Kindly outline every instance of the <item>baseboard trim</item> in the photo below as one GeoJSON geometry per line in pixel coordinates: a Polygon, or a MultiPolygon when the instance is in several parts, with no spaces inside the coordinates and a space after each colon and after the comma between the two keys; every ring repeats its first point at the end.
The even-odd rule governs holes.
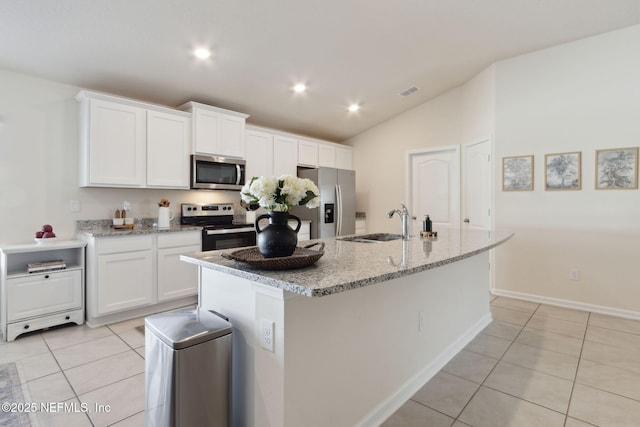
{"type": "Polygon", "coordinates": [[[640,312],[593,304],[574,301],[551,297],[542,296],[531,294],[493,288],[492,293],[496,295],[524,300],[556,306],[584,311],[588,311],[606,315],[636,320],[640,320],[640,312]]]}
{"type": "Polygon", "coordinates": [[[488,313],[481,318],[468,330],[450,345],[438,356],[430,363],[409,380],[393,394],[379,404],[355,426],[359,427],[379,426],[403,405],[407,401],[438,372],[461,350],[487,326],[491,323],[492,319],[491,313],[488,313]]]}
{"type": "Polygon", "coordinates": [[[194,296],[183,297],[178,299],[141,307],[134,309],[122,311],[98,317],[92,317],[87,314],[86,321],[87,326],[93,328],[112,324],[140,317],[146,317],[161,312],[197,304],[197,296],[193,295],[194,296]]]}

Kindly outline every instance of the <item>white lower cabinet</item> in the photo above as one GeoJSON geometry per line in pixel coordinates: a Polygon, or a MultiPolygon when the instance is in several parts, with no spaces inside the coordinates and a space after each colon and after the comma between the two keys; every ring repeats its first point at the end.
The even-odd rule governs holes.
{"type": "MultiPolygon", "coordinates": [[[[298,238],[298,242],[303,242],[309,240],[310,240],[310,225],[311,225],[309,221],[302,221],[300,229],[298,232],[297,236],[298,238]]],[[[297,221],[294,220],[289,222],[290,227],[291,226],[294,230],[297,225],[297,221]]]]}
{"type": "Polygon", "coordinates": [[[179,260],[182,253],[197,252],[201,250],[200,236],[198,231],[197,239],[197,243],[194,244],[195,239],[187,233],[175,233],[163,235],[158,235],[157,248],[157,260],[158,280],[157,287],[158,293],[157,297],[158,301],[164,301],[197,294],[198,286],[198,271],[197,266],[179,260]]]}
{"type": "Polygon", "coordinates": [[[5,340],[12,341],[21,334],[61,324],[70,323],[83,324],[85,320],[84,294],[85,242],[74,240],[49,242],[38,244],[33,243],[8,246],[0,248],[0,308],[0,329],[5,340]],[[56,262],[55,270],[34,272],[36,265],[50,262],[56,262]]]}
{"type": "Polygon", "coordinates": [[[32,275],[8,280],[7,293],[7,299],[10,303],[7,307],[7,320],[11,322],[32,317],[46,315],[50,313],[82,307],[82,271],[76,270],[74,271],[63,271],[32,275]]]}
{"type": "Polygon", "coordinates": [[[97,314],[107,314],[115,311],[152,304],[153,272],[153,253],[151,247],[147,250],[98,255],[98,264],[97,314]]]}
{"type": "Polygon", "coordinates": [[[101,237],[87,236],[87,322],[92,326],[100,325],[145,315],[171,308],[171,304],[175,302],[177,307],[192,302],[183,300],[190,297],[194,303],[197,292],[197,266],[180,261],[179,257],[181,253],[201,251],[201,231],[185,231],[131,236],[101,237]]]}

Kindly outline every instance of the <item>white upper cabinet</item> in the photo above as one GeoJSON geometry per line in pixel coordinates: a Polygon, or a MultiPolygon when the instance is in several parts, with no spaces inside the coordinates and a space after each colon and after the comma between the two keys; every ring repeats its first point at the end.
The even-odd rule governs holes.
{"type": "Polygon", "coordinates": [[[246,130],[246,173],[247,179],[257,176],[278,176],[286,174],[296,176],[297,174],[297,165],[298,147],[296,138],[283,135],[263,129],[253,129],[251,128],[246,130]]]}
{"type": "Polygon", "coordinates": [[[248,126],[246,132],[246,175],[248,179],[254,176],[282,175],[287,174],[297,176],[297,166],[317,168],[318,167],[327,167],[343,169],[353,169],[351,147],[320,140],[315,140],[271,129],[253,126],[248,126]]]}
{"type": "Polygon", "coordinates": [[[80,186],[143,188],[189,188],[189,165],[188,161],[190,138],[190,114],[180,111],[127,99],[94,92],[81,91],[76,98],[80,101],[80,186]]]}
{"type": "Polygon", "coordinates": [[[253,177],[268,176],[272,175],[273,169],[273,137],[270,133],[249,129],[246,130],[246,180],[248,181],[253,177]]]}
{"type": "Polygon", "coordinates": [[[180,109],[192,112],[193,130],[193,140],[192,153],[197,154],[245,158],[245,123],[248,115],[194,102],[190,102],[181,106],[180,109]]]}
{"type": "Polygon", "coordinates": [[[336,168],[336,150],[334,146],[329,144],[319,144],[318,151],[318,167],[325,167],[336,168]]]}
{"type": "Polygon", "coordinates": [[[313,167],[314,168],[318,167],[318,143],[316,142],[302,139],[298,139],[298,164],[301,166],[313,167]]]}
{"type": "Polygon", "coordinates": [[[191,121],[189,117],[153,111],[147,111],[147,185],[151,187],[174,188],[189,188],[189,159],[191,142],[190,135],[191,121]]]}
{"type": "Polygon", "coordinates": [[[146,142],[146,114],[145,109],[109,101],[93,99],[84,99],[81,108],[81,167],[80,186],[107,186],[140,187],[145,186],[146,142]]]}
{"type": "Polygon", "coordinates": [[[353,156],[351,147],[343,146],[336,146],[336,168],[340,169],[353,170],[353,156]]]}
{"type": "Polygon", "coordinates": [[[353,169],[352,153],[352,149],[351,147],[330,143],[320,143],[318,149],[318,165],[321,167],[327,167],[351,170],[353,169]]]}
{"type": "Polygon", "coordinates": [[[273,172],[275,176],[288,175],[297,176],[298,143],[298,139],[279,135],[274,135],[273,144],[273,172]]]}

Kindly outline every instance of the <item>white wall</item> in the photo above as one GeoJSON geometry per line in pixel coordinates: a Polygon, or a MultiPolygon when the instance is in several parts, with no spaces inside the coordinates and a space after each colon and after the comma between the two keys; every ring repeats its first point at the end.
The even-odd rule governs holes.
{"type": "Polygon", "coordinates": [[[514,230],[517,237],[496,251],[495,268],[496,291],[594,310],[608,310],[621,315],[640,316],[640,195],[639,190],[594,190],[595,149],[640,146],[640,25],[495,63],[464,85],[344,142],[354,147],[354,163],[357,173],[358,210],[366,211],[368,231],[398,231],[400,221],[387,220],[385,213],[405,197],[404,155],[408,149],[463,143],[493,135],[495,156],[494,219],[497,228],[514,230]],[[582,191],[544,192],[544,154],[582,151],[582,191]],[[502,193],[501,157],[535,154],[535,192],[502,193]],[[580,269],[581,281],[569,281],[569,269],[580,269]]]}
{"type": "Polygon", "coordinates": [[[406,201],[405,174],[406,151],[428,146],[435,146],[457,144],[461,142],[462,129],[460,111],[462,107],[462,89],[455,89],[430,102],[421,105],[350,139],[344,142],[354,148],[354,168],[356,172],[356,210],[366,212],[367,232],[400,232],[401,224],[397,216],[387,219],[386,212],[399,207],[399,203],[406,201]]]}
{"type": "Polygon", "coordinates": [[[517,155],[535,155],[535,190],[531,192],[506,192],[496,189],[496,223],[498,227],[514,230],[517,237],[508,245],[497,250],[497,289],[640,312],[640,264],[637,257],[640,252],[640,194],[638,190],[594,190],[595,149],[640,146],[640,25],[496,63],[496,158],[517,155]],[[544,154],[574,151],[582,152],[582,191],[544,191],[544,154]],[[577,267],[582,274],[579,282],[569,281],[569,271],[577,267]]]}
{"type": "Polygon", "coordinates": [[[45,223],[52,224],[58,237],[73,238],[77,219],[105,219],[111,217],[116,208],[121,208],[124,200],[131,202],[133,216],[138,217],[155,217],[157,213],[157,201],[163,197],[167,197],[178,214],[180,202],[239,202],[238,192],[85,188],[78,188],[78,147],[79,119],[78,107],[75,97],[80,88],[31,77],[0,69],[0,168],[0,244],[10,244],[32,241],[33,234],[45,223]],[[71,199],[81,201],[81,213],[71,213],[69,207],[71,199]]]}
{"type": "Polygon", "coordinates": [[[407,200],[406,187],[405,163],[407,151],[421,148],[460,144],[492,136],[494,121],[494,67],[489,67],[465,84],[448,92],[433,100],[423,104],[347,140],[343,143],[354,147],[354,167],[356,171],[356,188],[357,210],[366,212],[367,232],[399,232],[401,225],[397,217],[387,218],[386,213],[393,208],[397,208],[399,203],[407,200]]]}

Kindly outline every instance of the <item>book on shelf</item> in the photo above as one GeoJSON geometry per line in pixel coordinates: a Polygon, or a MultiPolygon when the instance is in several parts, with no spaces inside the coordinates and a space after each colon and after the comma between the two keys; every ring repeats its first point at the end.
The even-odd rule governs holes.
{"type": "Polygon", "coordinates": [[[64,269],[66,268],[66,264],[64,260],[55,260],[51,261],[48,261],[32,263],[27,264],[27,269],[29,273],[40,272],[52,271],[64,269]]]}

